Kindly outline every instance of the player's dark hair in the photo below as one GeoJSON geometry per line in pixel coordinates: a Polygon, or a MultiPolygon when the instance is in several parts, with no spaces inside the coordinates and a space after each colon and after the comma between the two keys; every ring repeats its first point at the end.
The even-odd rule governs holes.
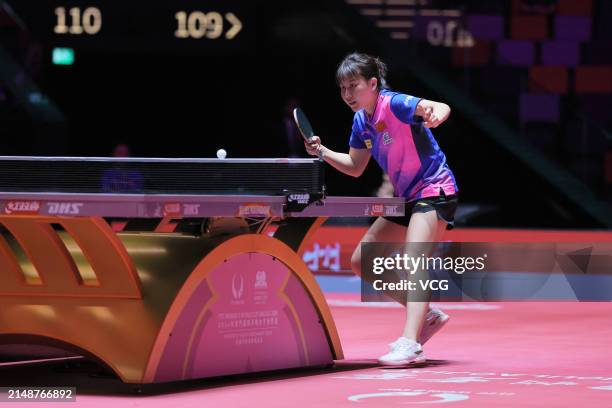
{"type": "Polygon", "coordinates": [[[387,72],[387,68],[385,63],[381,61],[378,57],[374,57],[367,54],[355,52],[348,55],[342,60],[338,67],[336,74],[337,83],[340,84],[345,79],[356,77],[360,75],[367,79],[373,78],[377,78],[378,84],[377,89],[380,90],[387,87],[386,76],[387,72]]]}

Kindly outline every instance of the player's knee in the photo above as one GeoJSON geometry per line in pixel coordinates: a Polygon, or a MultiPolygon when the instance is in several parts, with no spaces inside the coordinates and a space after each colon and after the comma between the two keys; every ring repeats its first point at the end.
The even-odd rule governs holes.
{"type": "Polygon", "coordinates": [[[352,255],[351,260],[351,266],[354,273],[361,275],[361,243],[374,242],[376,241],[376,237],[368,233],[362,238],[361,242],[357,246],[352,255]]]}

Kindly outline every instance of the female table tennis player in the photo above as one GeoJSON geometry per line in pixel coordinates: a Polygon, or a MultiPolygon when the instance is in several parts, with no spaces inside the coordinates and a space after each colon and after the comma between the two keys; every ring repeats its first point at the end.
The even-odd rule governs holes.
{"type": "MultiPolygon", "coordinates": [[[[338,67],[336,76],[343,101],[355,112],[349,143],[349,154],[332,151],[323,145],[318,135],[305,143],[307,152],[312,155],[317,155],[339,171],[355,177],[361,176],[372,155],[392,182],[396,196],[406,198],[405,217],[380,217],[371,225],[361,242],[399,242],[418,243],[439,241],[445,229],[453,228],[458,189],[452,172],[446,162],[446,158],[434,138],[431,130],[447,120],[451,111],[448,105],[388,90],[385,78],[386,66],[380,59],[361,53],[354,53],[345,57],[338,67]]],[[[426,358],[421,346],[447,322],[448,316],[441,311],[429,307],[429,302],[412,301],[407,297],[407,316],[402,335],[390,345],[392,350],[378,359],[380,363],[386,365],[401,365],[424,362],[426,358]]],[[[361,246],[358,245],[352,256],[352,268],[357,274],[361,274],[361,246]]]]}

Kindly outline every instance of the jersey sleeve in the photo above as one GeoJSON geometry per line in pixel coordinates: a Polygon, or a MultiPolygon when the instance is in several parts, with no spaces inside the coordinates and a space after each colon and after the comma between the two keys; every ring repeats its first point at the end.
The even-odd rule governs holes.
{"type": "Polygon", "coordinates": [[[390,105],[391,106],[391,110],[396,117],[401,121],[408,124],[416,124],[422,122],[422,118],[415,116],[416,108],[421,99],[410,95],[402,94],[398,93],[392,97],[390,105]]]}
{"type": "Polygon", "coordinates": [[[362,137],[360,136],[362,132],[358,122],[357,118],[356,116],[353,122],[352,129],[349,141],[349,146],[352,148],[361,149],[365,149],[367,148],[364,142],[362,137]]]}

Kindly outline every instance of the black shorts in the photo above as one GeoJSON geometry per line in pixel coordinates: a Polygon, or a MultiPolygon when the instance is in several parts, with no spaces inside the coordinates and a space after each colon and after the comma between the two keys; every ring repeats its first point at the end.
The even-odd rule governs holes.
{"type": "Polygon", "coordinates": [[[458,203],[458,198],[457,194],[447,196],[441,190],[442,196],[426,197],[405,203],[405,215],[401,217],[382,217],[390,221],[403,226],[408,226],[413,213],[425,213],[431,211],[436,211],[438,218],[447,222],[447,230],[454,228],[454,217],[458,203]]]}

